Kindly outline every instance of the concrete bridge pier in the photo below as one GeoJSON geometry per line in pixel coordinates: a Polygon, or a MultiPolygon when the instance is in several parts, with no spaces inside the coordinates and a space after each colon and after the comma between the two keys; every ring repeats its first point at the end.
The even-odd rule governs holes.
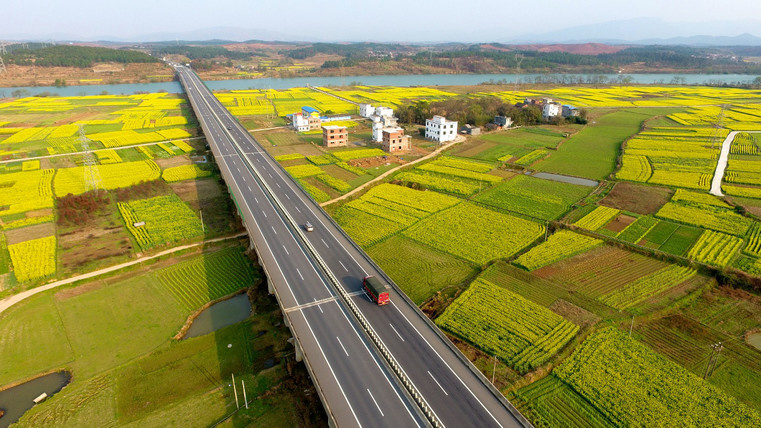
{"type": "MultiPolygon", "coordinates": [[[[302,362],[304,356],[301,347],[295,337],[291,337],[291,338],[287,340],[294,346],[295,352],[295,358],[296,362],[302,362]]],[[[310,372],[310,376],[311,378],[311,374],[310,372]]]]}

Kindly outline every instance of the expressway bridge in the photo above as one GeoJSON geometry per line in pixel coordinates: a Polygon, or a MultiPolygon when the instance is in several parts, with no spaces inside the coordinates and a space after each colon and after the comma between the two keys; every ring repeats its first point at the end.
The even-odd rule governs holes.
{"type": "Polygon", "coordinates": [[[294,339],[297,359],[305,362],[332,425],[341,427],[372,426],[514,427],[531,425],[453,345],[440,331],[282,168],[218,101],[195,73],[187,67],[177,66],[176,71],[238,209],[267,276],[270,292],[275,294],[294,339]],[[362,278],[372,274],[390,284],[391,304],[380,307],[369,301],[361,290],[362,278]],[[305,232],[302,227],[307,221],[314,225],[314,232],[305,232]]]}

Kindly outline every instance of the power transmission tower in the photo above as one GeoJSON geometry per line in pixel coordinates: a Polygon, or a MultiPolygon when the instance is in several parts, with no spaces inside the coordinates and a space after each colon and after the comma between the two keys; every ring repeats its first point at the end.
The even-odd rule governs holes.
{"type": "Polygon", "coordinates": [[[0,74],[4,73],[5,71],[7,74],[7,70],[4,63],[3,59],[1,55],[7,55],[7,52],[6,47],[4,42],[0,42],[0,74]]]}
{"type": "Polygon", "coordinates": [[[85,191],[96,190],[102,186],[97,161],[90,150],[89,143],[89,139],[86,137],[83,125],[79,124],[79,141],[81,144],[84,152],[83,157],[84,175],[85,191]]]}
{"type": "Polygon", "coordinates": [[[711,355],[707,363],[706,369],[704,373],[703,379],[705,379],[713,373],[719,355],[724,346],[719,342],[711,345],[712,351],[711,355]]]}
{"type": "Polygon", "coordinates": [[[711,141],[711,149],[713,149],[717,143],[721,143],[720,141],[722,133],[724,116],[725,116],[725,110],[727,105],[723,103],[721,111],[717,118],[717,120],[714,124],[714,130],[712,134],[711,141]]]}
{"type": "Polygon", "coordinates": [[[515,57],[516,63],[516,72],[515,89],[513,90],[517,91],[518,89],[519,82],[521,71],[520,67],[524,57],[521,53],[516,53],[515,57]]]}

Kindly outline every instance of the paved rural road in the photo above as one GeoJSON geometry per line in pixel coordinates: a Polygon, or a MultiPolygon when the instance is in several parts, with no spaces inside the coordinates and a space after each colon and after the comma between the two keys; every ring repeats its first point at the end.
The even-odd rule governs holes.
{"type": "Polygon", "coordinates": [[[760,131],[731,131],[722,144],[722,146],[716,169],[713,177],[711,186],[710,193],[717,196],[724,196],[724,195],[721,189],[721,184],[724,177],[732,142],[737,134],[742,132],[751,133],[759,133],[760,131]]]}
{"type": "Polygon", "coordinates": [[[365,332],[358,332],[357,322],[349,316],[333,286],[339,286],[350,295],[375,332],[440,422],[449,427],[525,426],[529,424],[488,382],[418,309],[413,303],[394,288],[390,290],[391,304],[381,307],[369,301],[361,291],[362,278],[370,274],[392,282],[274,160],[216,99],[193,71],[179,66],[177,71],[202,125],[224,176],[233,178],[228,183],[254,240],[263,236],[267,247],[257,246],[271,282],[283,279],[288,292],[276,291],[288,315],[305,318],[313,330],[312,337],[300,337],[309,367],[325,361],[335,368],[332,381],[328,376],[315,378],[318,388],[323,388],[333,415],[341,404],[350,407],[354,420],[346,418],[335,421],[341,426],[409,426],[420,422],[415,417],[417,410],[409,412],[410,402],[400,390],[399,382],[379,365],[375,369],[363,363],[379,358],[365,344],[368,340],[365,332]],[[316,255],[308,251],[316,251],[339,284],[328,284],[315,265],[316,255]],[[313,233],[295,233],[288,216],[301,225],[309,221],[316,227],[313,233]],[[323,300],[330,303],[314,304],[323,300]]]}
{"type": "Polygon", "coordinates": [[[66,279],[61,280],[28,290],[6,298],[0,301],[0,314],[13,305],[36,294],[65,285],[88,279],[90,279],[153,259],[187,249],[207,244],[240,237],[245,236],[247,233],[240,233],[235,235],[222,237],[191,244],[175,247],[150,256],[143,257],[130,261],[66,279]]]}

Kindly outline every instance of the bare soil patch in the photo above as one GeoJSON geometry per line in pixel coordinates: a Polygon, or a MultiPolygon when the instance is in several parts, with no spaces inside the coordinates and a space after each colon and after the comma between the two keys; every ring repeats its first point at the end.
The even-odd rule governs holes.
{"type": "Polygon", "coordinates": [[[620,232],[637,219],[634,217],[622,214],[615,219],[606,225],[605,228],[611,231],[616,232],[620,232]]]}
{"type": "Polygon", "coordinates": [[[153,159],[162,169],[184,165],[187,165],[192,163],[188,155],[182,155],[180,156],[175,156],[168,158],[159,158],[153,159]]]}
{"type": "Polygon", "coordinates": [[[606,206],[643,215],[652,214],[656,212],[670,199],[672,192],[665,188],[656,187],[624,182],[619,182],[614,187],[599,203],[606,206]]]}
{"type": "Polygon", "coordinates": [[[494,142],[484,142],[481,140],[471,140],[463,145],[458,152],[458,156],[468,157],[472,157],[479,154],[484,151],[493,147],[498,144],[494,142]]]}
{"type": "Polygon", "coordinates": [[[102,281],[93,281],[87,283],[83,285],[72,288],[64,289],[54,294],[58,301],[63,301],[86,293],[101,288],[106,284],[102,281]]]}
{"type": "Polygon", "coordinates": [[[329,165],[321,167],[330,175],[345,181],[350,181],[356,178],[357,175],[335,165],[329,165]]]}
{"type": "Polygon", "coordinates": [[[224,194],[220,184],[217,179],[204,179],[202,180],[187,180],[170,184],[170,186],[175,193],[185,202],[196,201],[203,199],[211,199],[219,197],[224,194]]]}
{"type": "Polygon", "coordinates": [[[8,245],[15,244],[31,240],[55,235],[55,227],[53,223],[45,223],[7,231],[5,233],[8,245]]]}
{"type": "Polygon", "coordinates": [[[0,86],[8,87],[19,86],[53,86],[56,79],[62,79],[70,85],[104,84],[133,83],[163,81],[172,81],[174,74],[170,67],[162,63],[152,63],[118,64],[102,63],[89,68],[65,67],[46,67],[22,66],[13,64],[7,65],[7,72],[0,77],[0,86]]]}
{"type": "Polygon", "coordinates": [[[372,168],[390,163],[402,165],[407,163],[407,161],[394,155],[388,155],[384,158],[379,156],[377,157],[358,159],[350,160],[348,163],[351,165],[364,168],[372,168]]]}
{"type": "Polygon", "coordinates": [[[557,299],[549,308],[551,310],[567,319],[577,325],[583,328],[593,325],[601,319],[597,315],[571,303],[561,299],[557,299]]]}

